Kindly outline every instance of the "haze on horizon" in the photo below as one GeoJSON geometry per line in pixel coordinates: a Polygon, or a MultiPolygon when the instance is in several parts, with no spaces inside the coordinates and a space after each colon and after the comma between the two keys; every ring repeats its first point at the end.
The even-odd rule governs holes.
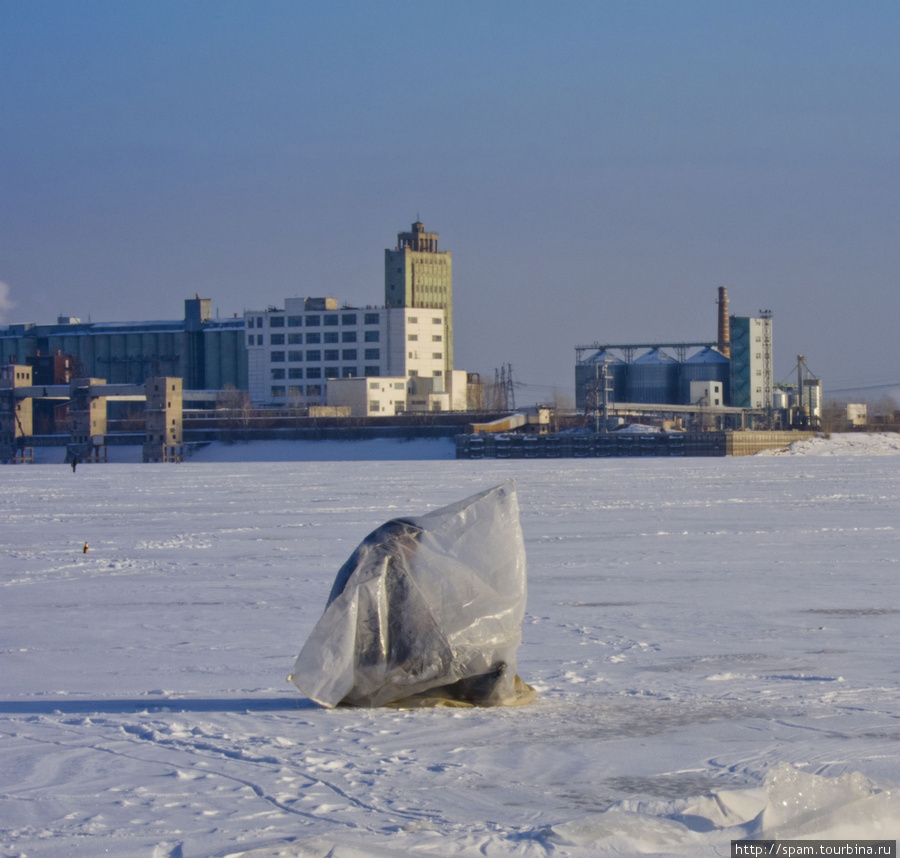
{"type": "Polygon", "coordinates": [[[64,314],[99,321],[181,318],[184,299],[199,293],[223,316],[283,303],[285,297],[329,295],[358,306],[383,302],[383,252],[419,217],[453,255],[456,367],[484,374],[511,363],[525,402],[574,391],[574,346],[592,342],[714,341],[717,286],[726,285],[734,315],[774,312],[775,381],[792,380],[801,352],[828,394],[850,390],[857,399],[900,390],[894,343],[900,310],[900,174],[896,142],[900,137],[900,6],[892,2],[664,2],[657,0],[474,3],[248,2],[37,2],[6,0],[0,6],[0,322],[49,322],[64,314]]]}

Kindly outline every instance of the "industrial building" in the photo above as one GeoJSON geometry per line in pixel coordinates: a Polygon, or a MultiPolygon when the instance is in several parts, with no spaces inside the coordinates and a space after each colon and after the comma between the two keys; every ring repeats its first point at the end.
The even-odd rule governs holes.
{"type": "Polygon", "coordinates": [[[449,373],[453,368],[452,260],[450,251],[439,251],[438,232],[425,232],[424,224],[418,220],[411,225],[411,232],[399,232],[396,247],[385,251],[384,305],[391,308],[441,309],[444,313],[443,341],[444,345],[444,372],[449,373]]]}
{"type": "Polygon", "coordinates": [[[211,300],[198,297],[185,301],[185,319],[173,321],[94,323],[71,317],[60,317],[55,325],[17,324],[0,327],[0,364],[33,365],[43,380],[35,383],[65,383],[74,377],[107,379],[109,384],[144,384],[147,378],[168,376],[183,378],[185,388],[199,390],[218,390],[228,385],[247,390],[247,360],[244,345],[244,322],[242,318],[216,319],[211,316],[211,300]]]}
{"type": "Polygon", "coordinates": [[[715,341],[614,344],[597,343],[576,347],[576,407],[583,411],[597,411],[614,405],[616,410],[646,411],[648,406],[682,415],[718,416],[723,425],[741,424],[748,412],[759,412],[759,425],[772,420],[774,388],[772,362],[772,312],[763,310],[758,317],[729,316],[727,290],[719,286],[717,337],[715,341]]]}
{"type": "Polygon", "coordinates": [[[145,402],[145,430],[143,434],[143,461],[180,461],[183,456],[183,395],[181,379],[173,377],[147,378],[145,384],[109,384],[103,378],[76,378],[66,383],[56,384],[35,383],[31,366],[8,363],[0,365],[0,462],[32,461],[33,456],[29,444],[34,434],[33,420],[34,406],[39,403],[61,403],[66,411],[68,428],[67,459],[75,467],[78,462],[106,461],[108,405],[116,401],[145,402]]]}
{"type": "Polygon", "coordinates": [[[283,306],[245,312],[245,344],[248,360],[248,388],[251,401],[256,405],[314,407],[321,405],[351,407],[353,416],[420,411],[465,411],[468,406],[468,381],[466,372],[453,370],[452,263],[450,251],[440,251],[438,232],[425,232],[424,223],[416,221],[409,232],[399,232],[395,249],[385,249],[384,306],[355,307],[341,304],[333,297],[286,298],[283,306]],[[367,396],[368,385],[333,383],[357,378],[382,379],[390,396],[367,396]],[[398,378],[404,379],[405,396],[393,396],[398,378]]]}
{"type": "MultiPolygon", "coordinates": [[[[346,386],[336,398],[334,381],[357,378],[380,379],[404,379],[404,397],[395,397],[393,414],[408,410],[428,411],[466,410],[467,373],[446,370],[444,310],[400,307],[339,307],[336,298],[285,298],[284,307],[245,312],[249,396],[256,405],[283,406],[350,405],[346,386]]],[[[382,403],[372,411],[365,397],[353,401],[353,416],[363,416],[367,413],[386,413],[382,403]]]]}

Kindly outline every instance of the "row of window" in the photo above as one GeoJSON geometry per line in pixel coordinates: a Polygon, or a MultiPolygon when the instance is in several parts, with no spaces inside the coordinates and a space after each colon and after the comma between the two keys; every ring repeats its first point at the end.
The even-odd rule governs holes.
{"type": "MultiPolygon", "coordinates": [[[[269,328],[297,327],[344,326],[357,326],[359,313],[333,314],[312,314],[301,316],[293,316],[273,315],[269,317],[269,328]]],[[[380,323],[380,314],[376,312],[368,312],[363,314],[363,325],[376,325],[380,323]]],[[[264,316],[246,318],[246,328],[264,328],[264,316]]],[[[443,320],[439,317],[431,317],[432,324],[442,324],[443,320]]],[[[408,323],[413,324],[418,324],[418,317],[408,317],[408,323]]]]}
{"type": "MultiPolygon", "coordinates": [[[[281,368],[271,368],[270,373],[271,379],[276,381],[285,379],[296,380],[308,379],[351,378],[359,377],[358,367],[354,366],[341,367],[333,366],[325,367],[309,367],[305,368],[293,367],[287,369],[281,368]]],[[[364,377],[379,377],[382,369],[377,365],[365,365],[363,373],[364,377]]],[[[432,375],[439,378],[442,374],[442,370],[435,370],[432,375]]],[[[398,389],[404,386],[401,381],[393,385],[398,389]]],[[[414,377],[419,374],[415,371],[410,371],[410,377],[414,377]]]]}
{"type": "MultiPolygon", "coordinates": [[[[431,342],[436,343],[442,343],[444,339],[443,335],[439,334],[431,334],[431,342]]],[[[419,341],[419,334],[407,334],[406,338],[409,342],[414,343],[419,341]]]]}
{"type": "Polygon", "coordinates": [[[322,385],[290,385],[286,387],[283,385],[274,385],[270,387],[270,395],[274,398],[283,398],[287,396],[295,396],[322,397],[322,385]]]}
{"type": "MultiPolygon", "coordinates": [[[[336,343],[340,342],[347,343],[353,343],[358,342],[357,331],[342,331],[339,336],[338,332],[312,333],[306,333],[306,344],[336,343]]],[[[304,334],[271,334],[269,338],[269,345],[300,345],[304,343],[304,334]]],[[[255,335],[251,334],[247,336],[248,346],[259,345],[265,345],[265,334],[255,335]]],[[[380,342],[380,330],[364,331],[364,342],[380,342]]],[[[441,336],[435,339],[440,340],[441,336]]]]}
{"type": "MultiPolygon", "coordinates": [[[[287,379],[293,380],[312,379],[345,378],[355,378],[360,376],[357,366],[340,367],[334,366],[325,367],[291,368],[287,370],[280,368],[272,368],[271,373],[271,379],[276,381],[287,379]]],[[[381,373],[380,366],[364,366],[363,376],[368,377],[378,377],[381,373]]]]}
{"type": "MultiPolygon", "coordinates": [[[[309,362],[329,361],[333,360],[354,361],[358,359],[358,349],[326,349],[322,350],[316,349],[308,349],[305,353],[305,360],[309,362]]],[[[289,362],[304,362],[304,352],[300,350],[292,350],[286,351],[277,350],[270,352],[270,362],[274,363],[289,362]]],[[[363,349],[365,360],[380,360],[380,348],[363,349]]]]}
{"type": "MultiPolygon", "coordinates": [[[[335,313],[322,315],[312,314],[301,316],[291,316],[275,315],[269,316],[269,327],[274,328],[293,327],[312,327],[345,325],[346,326],[354,326],[358,324],[358,313],[347,313],[339,314],[335,313]]],[[[363,325],[376,325],[380,323],[380,314],[376,312],[368,312],[363,314],[363,325]]],[[[248,317],[247,322],[247,328],[264,328],[264,316],[248,317]]]]}

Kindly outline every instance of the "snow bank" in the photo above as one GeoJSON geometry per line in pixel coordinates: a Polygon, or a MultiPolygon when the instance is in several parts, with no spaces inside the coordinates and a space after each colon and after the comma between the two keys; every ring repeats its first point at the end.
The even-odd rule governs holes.
{"type": "Polygon", "coordinates": [[[266,462],[289,461],[356,461],[377,460],[390,461],[455,459],[455,441],[451,438],[412,438],[408,439],[377,439],[302,441],[257,441],[229,444],[214,442],[197,450],[191,457],[191,461],[204,462],[266,462]]]}
{"type": "Polygon", "coordinates": [[[547,840],[559,846],[591,847],[605,853],[646,854],[690,854],[699,849],[706,853],[727,839],[896,839],[900,817],[900,790],[884,788],[857,772],[831,778],[810,774],[788,764],[780,764],[767,774],[761,787],[742,790],[726,790],[714,792],[700,798],[667,802],[622,801],[599,815],[554,826],[547,840]]]}
{"type": "Polygon", "coordinates": [[[810,439],[797,441],[782,449],[760,451],[757,456],[852,456],[893,455],[900,454],[900,434],[892,433],[836,433],[829,436],[821,436],[810,439]]]}
{"type": "MultiPolygon", "coordinates": [[[[248,442],[225,443],[218,441],[196,446],[189,445],[188,461],[208,463],[324,461],[368,461],[372,460],[395,461],[455,459],[455,441],[451,438],[427,438],[393,439],[377,439],[337,440],[310,441],[306,440],[256,440],[248,442]]],[[[141,463],[142,449],[139,445],[107,447],[108,463],[126,464],[141,463]]],[[[35,447],[35,464],[64,464],[65,447],[35,447]]]]}

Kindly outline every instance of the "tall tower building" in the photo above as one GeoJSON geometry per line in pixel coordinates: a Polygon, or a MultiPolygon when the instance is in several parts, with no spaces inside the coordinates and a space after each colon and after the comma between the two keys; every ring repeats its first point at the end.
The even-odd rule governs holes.
{"type": "Polygon", "coordinates": [[[433,356],[442,352],[445,380],[453,368],[452,271],[451,255],[449,251],[438,251],[438,233],[425,232],[424,223],[417,221],[411,225],[411,232],[399,232],[396,249],[385,249],[385,306],[444,310],[443,333],[433,335],[431,343],[418,342],[414,351],[428,350],[433,356]]]}
{"type": "Polygon", "coordinates": [[[762,410],[772,409],[773,378],[772,357],[772,312],[764,309],[758,317],[730,317],[732,375],[731,382],[731,406],[762,410]]]}

